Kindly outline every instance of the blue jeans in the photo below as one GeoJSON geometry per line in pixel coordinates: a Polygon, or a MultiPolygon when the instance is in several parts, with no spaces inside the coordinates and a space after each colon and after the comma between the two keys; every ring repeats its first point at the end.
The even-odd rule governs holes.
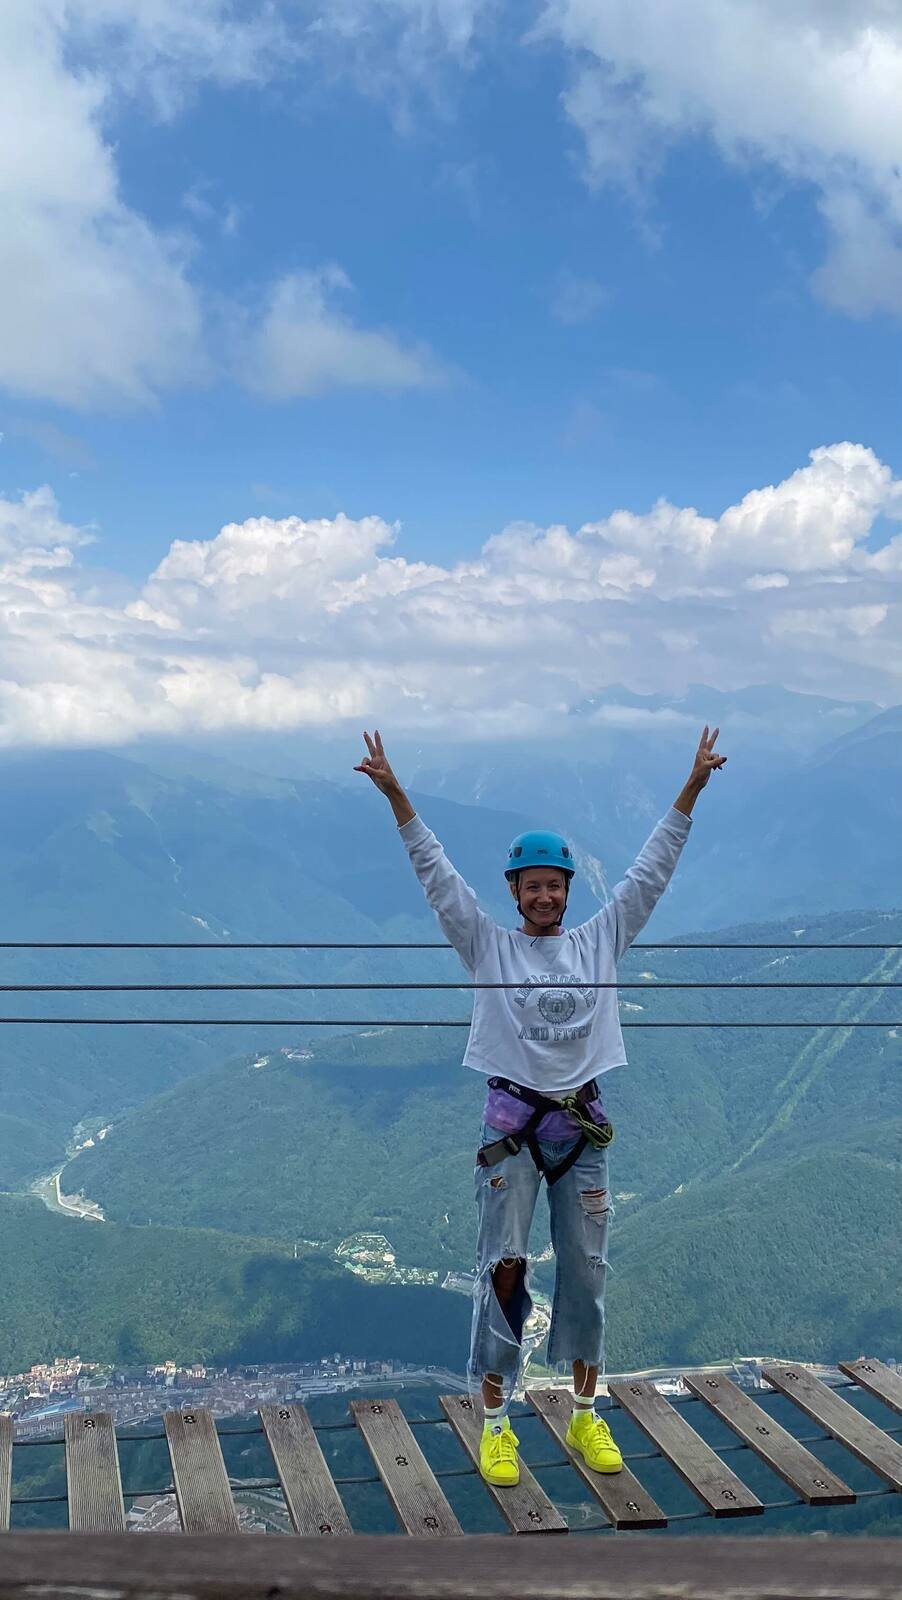
{"type": "MultiPolygon", "coordinates": [[[[492,1167],[475,1167],[475,1183],[478,1218],[477,1261],[469,1370],[473,1382],[493,1373],[516,1381],[520,1368],[523,1327],[532,1309],[526,1266],[528,1239],[541,1179],[527,1146],[492,1167]],[[491,1273],[498,1263],[518,1260],[524,1263],[517,1289],[504,1311],[497,1298],[491,1273]]],[[[555,1253],[555,1274],[547,1364],[579,1360],[590,1366],[603,1366],[608,1232],[611,1215],[607,1152],[587,1145],[571,1168],[548,1191],[552,1245],[555,1253]]],[[[558,1142],[539,1142],[543,1159],[553,1168],[574,1147],[575,1139],[558,1142]]],[[[483,1124],[480,1144],[487,1144],[504,1137],[502,1130],[483,1124]]]]}

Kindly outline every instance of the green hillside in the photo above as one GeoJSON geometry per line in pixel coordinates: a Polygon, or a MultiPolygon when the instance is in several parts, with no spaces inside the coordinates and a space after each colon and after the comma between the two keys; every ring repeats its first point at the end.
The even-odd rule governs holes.
{"type": "MultiPolygon", "coordinates": [[[[892,981],[902,970],[900,951],[723,950],[631,952],[622,969],[625,1020],[880,1019],[886,1027],[727,1030],[707,1027],[628,1032],[629,1067],[606,1075],[603,1092],[619,1133],[611,1154],[611,1181],[619,1215],[612,1236],[611,1361],[620,1366],[715,1357],[740,1349],[771,1348],[811,1355],[860,1347],[896,1353],[902,1319],[898,1292],[881,1287],[901,1281],[897,1233],[902,1115],[899,1096],[898,990],[741,989],[738,982],[892,981]],[[653,981],[692,977],[699,989],[650,992],[653,981]]],[[[461,1033],[399,1030],[312,1041],[299,1057],[273,1051],[243,1057],[145,1104],[66,1168],[63,1187],[86,1193],[119,1221],[224,1229],[237,1234],[322,1241],[328,1248],[357,1229],[377,1228],[389,1237],[403,1262],[435,1268],[470,1266],[473,1246],[472,1168],[484,1085],[460,1067],[461,1033]]],[[[804,939],[835,944],[900,939],[902,916],[861,912],[808,921],[804,939]]],[[[799,930],[783,922],[724,929],[724,942],[792,941],[799,930]]],[[[548,1239],[545,1207],[540,1205],[533,1242],[539,1250],[548,1239]]]]}
{"type": "Polygon", "coordinates": [[[826,1153],[732,1175],[667,1198],[616,1225],[609,1307],[609,1362],[613,1369],[683,1363],[691,1365],[752,1352],[827,1361],[867,1354],[899,1359],[902,1330],[902,1170],[896,1162],[845,1153],[826,1153]]]}
{"type": "MultiPolygon", "coordinates": [[[[311,1041],[298,1059],[276,1051],[235,1058],[228,1065],[158,1097],[115,1126],[103,1144],[83,1153],[65,1170],[65,1188],[82,1190],[118,1220],[218,1227],[234,1232],[335,1242],[354,1229],[376,1226],[386,1232],[404,1260],[416,1265],[469,1264],[472,1246],[472,1171],[483,1089],[479,1076],[460,1070],[461,1032],[399,1030],[311,1041]]],[[[885,1018],[887,1029],[637,1029],[626,1035],[631,1064],[604,1076],[603,1091],[619,1133],[612,1154],[612,1181],[623,1220],[673,1191],[749,1167],[823,1151],[854,1150],[891,1157],[899,1150],[898,1044],[890,1034],[899,999],[893,991],[733,990],[735,981],[823,982],[899,975],[901,953],[862,951],[703,951],[633,952],[621,967],[621,980],[637,982],[645,992],[623,989],[624,1019],[885,1018]],[[652,969],[657,979],[728,982],[729,988],[650,992],[652,969]]],[[[820,919],[805,930],[809,940],[890,939],[902,928],[902,917],[863,914],[820,919]]],[[[788,924],[726,930],[724,940],[791,939],[788,924]]]]}
{"type": "Polygon", "coordinates": [[[472,1197],[472,1171],[483,1086],[459,1066],[460,1045],[445,1035],[426,1039],[406,1029],[402,1035],[323,1041],[312,1060],[286,1058],[279,1054],[240,1060],[154,1100],[114,1129],[101,1144],[79,1156],[64,1172],[66,1188],[82,1190],[118,1220],[210,1227],[290,1239],[313,1238],[332,1246],[357,1229],[385,1231],[406,1262],[418,1265],[468,1263],[472,1197]],[[422,1059],[433,1047],[442,1053],[436,1061],[422,1059]]]}
{"type": "Polygon", "coordinates": [[[5,1312],[0,1327],[0,1372],[15,1372],[65,1351],[80,1352],[85,1358],[128,1365],[166,1359],[227,1363],[312,1359],[334,1350],[359,1358],[387,1357],[460,1366],[466,1343],[470,1311],[464,1298],[435,1289],[367,1285],[341,1267],[310,1255],[294,1261],[287,1245],[196,1230],[100,1225],[51,1216],[36,1200],[0,1197],[0,1279],[4,1287],[5,1312]]]}

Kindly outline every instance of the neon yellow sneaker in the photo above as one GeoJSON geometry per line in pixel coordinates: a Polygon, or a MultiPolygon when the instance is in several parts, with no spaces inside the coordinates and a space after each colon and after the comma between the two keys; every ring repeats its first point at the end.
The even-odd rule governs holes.
{"type": "Polygon", "coordinates": [[[622,1469],[623,1463],[621,1452],[614,1442],[608,1425],[592,1411],[573,1409],[566,1435],[566,1444],[581,1453],[587,1465],[593,1470],[603,1473],[616,1473],[622,1469]]]}
{"type": "Polygon", "coordinates": [[[519,1481],[520,1474],[516,1448],[519,1442],[511,1427],[509,1418],[505,1415],[499,1429],[494,1432],[488,1423],[484,1424],[480,1447],[480,1472],[485,1481],[496,1486],[515,1486],[519,1481]]]}

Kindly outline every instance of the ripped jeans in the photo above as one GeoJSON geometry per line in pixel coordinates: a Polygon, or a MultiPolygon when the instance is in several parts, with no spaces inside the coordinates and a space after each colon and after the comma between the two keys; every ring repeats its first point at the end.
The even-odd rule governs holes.
{"type": "MultiPolygon", "coordinates": [[[[469,1372],[472,1383],[494,1373],[515,1383],[520,1370],[522,1330],[533,1307],[525,1269],[529,1233],[541,1179],[527,1146],[492,1167],[476,1167],[475,1180],[478,1221],[477,1258],[469,1372]],[[491,1274],[499,1261],[523,1260],[524,1270],[505,1314],[496,1296],[491,1274]]],[[[547,1365],[578,1360],[590,1366],[603,1367],[608,1234],[611,1215],[607,1152],[587,1145],[575,1163],[548,1191],[552,1245],[555,1253],[555,1274],[547,1365]]],[[[542,1157],[551,1167],[561,1161],[576,1141],[540,1142],[542,1157]]],[[[503,1138],[503,1131],[483,1124],[481,1145],[503,1138]]]]}

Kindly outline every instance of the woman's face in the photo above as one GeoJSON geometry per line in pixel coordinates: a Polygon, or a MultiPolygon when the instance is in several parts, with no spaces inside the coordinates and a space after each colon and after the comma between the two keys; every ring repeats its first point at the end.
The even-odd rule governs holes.
{"type": "Polygon", "coordinates": [[[516,880],[510,881],[511,894],[515,900],[519,897],[520,910],[525,919],[535,926],[553,927],[560,923],[566,905],[567,893],[567,882],[564,874],[557,869],[546,867],[525,868],[519,875],[519,886],[516,880]]]}

